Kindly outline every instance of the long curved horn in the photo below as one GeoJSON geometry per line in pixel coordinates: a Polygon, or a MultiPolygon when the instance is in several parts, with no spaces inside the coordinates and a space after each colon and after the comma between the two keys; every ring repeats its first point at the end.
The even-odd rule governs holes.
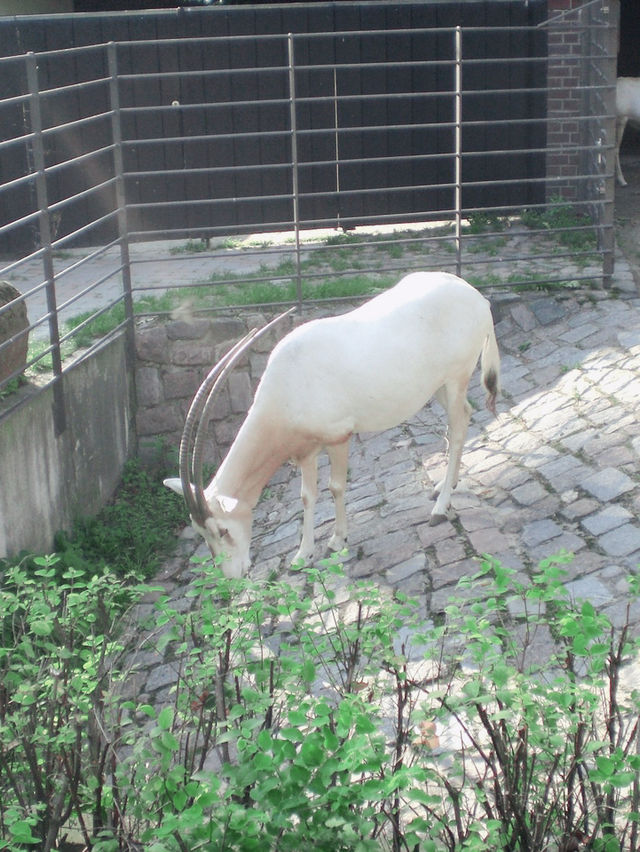
{"type": "Polygon", "coordinates": [[[197,522],[202,523],[209,513],[205,513],[202,517],[191,486],[192,478],[191,461],[191,452],[195,428],[201,417],[211,389],[217,377],[239,348],[243,346],[257,333],[257,329],[252,329],[223,356],[212,368],[199,387],[193,399],[186,417],[180,444],[179,455],[179,470],[184,498],[190,514],[197,522]]]}
{"type": "Polygon", "coordinates": [[[204,495],[202,470],[205,431],[208,424],[207,415],[226,380],[238,361],[251,345],[298,308],[294,307],[280,314],[260,329],[253,329],[246,335],[215,365],[202,383],[195,396],[186,419],[180,446],[180,474],[183,492],[191,515],[202,526],[211,513],[204,495]],[[192,491],[191,482],[195,485],[192,491]]]}

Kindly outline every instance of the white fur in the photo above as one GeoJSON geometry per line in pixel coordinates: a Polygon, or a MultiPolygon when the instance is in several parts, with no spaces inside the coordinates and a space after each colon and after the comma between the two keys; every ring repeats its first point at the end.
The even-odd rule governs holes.
{"type": "MultiPolygon", "coordinates": [[[[447,411],[449,424],[449,457],[446,475],[436,487],[437,500],[431,514],[432,523],[445,519],[457,478],[471,410],[466,398],[468,382],[480,356],[488,391],[487,404],[494,411],[499,378],[499,358],[488,300],[469,284],[451,274],[418,272],[406,276],[394,287],[345,315],[311,321],[290,332],[273,350],[249,411],[229,452],[204,493],[211,515],[198,529],[205,537],[213,554],[226,554],[223,569],[228,576],[239,576],[248,568],[253,510],[267,481],[286,460],[292,459],[302,468],[303,537],[294,561],[311,561],[314,550],[314,512],[317,490],[317,454],[325,447],[331,460],[330,489],[335,500],[336,525],[328,547],[336,552],[346,545],[347,524],[344,494],[346,486],[349,438],[355,433],[388,429],[414,415],[434,395],[447,411]]],[[[168,486],[181,491],[180,480],[167,480],[168,486]]]]}
{"type": "Polygon", "coordinates": [[[624,132],[628,121],[635,123],[640,123],[640,78],[621,77],[617,79],[616,92],[616,174],[618,182],[622,187],[627,185],[621,169],[619,153],[624,132]]]}

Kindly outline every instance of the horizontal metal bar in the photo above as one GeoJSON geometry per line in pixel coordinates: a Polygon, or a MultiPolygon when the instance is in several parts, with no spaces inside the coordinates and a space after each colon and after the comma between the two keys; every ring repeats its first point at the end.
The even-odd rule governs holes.
{"type": "MultiPolygon", "coordinates": [[[[304,41],[312,42],[319,40],[347,40],[365,37],[372,38],[390,36],[406,36],[412,38],[423,35],[453,35],[456,31],[456,27],[444,27],[372,29],[362,30],[337,30],[329,32],[317,32],[291,33],[294,43],[304,41]]],[[[164,38],[153,40],[132,40],[118,44],[118,47],[127,49],[144,48],[148,49],[150,44],[160,47],[172,46],[187,47],[199,44],[210,45],[231,43],[230,44],[256,40],[256,34],[248,33],[219,36],[193,36],[185,38],[164,38]]],[[[461,28],[463,33],[473,34],[492,33],[501,28],[493,26],[466,26],[461,28]]],[[[513,25],[509,22],[508,29],[510,33],[539,33],[539,25],[513,25]]],[[[287,34],[260,33],[259,37],[262,42],[284,41],[288,38],[287,34]]],[[[584,29],[586,25],[581,24],[574,29],[584,29]]]]}
{"type": "MultiPolygon", "coordinates": [[[[65,302],[58,304],[58,313],[62,313],[62,311],[66,310],[89,293],[96,289],[122,271],[122,265],[119,265],[85,287],[78,293],[74,293],[72,297],[65,302]]],[[[124,294],[121,293],[118,298],[108,304],[106,308],[101,308],[95,316],[99,316],[123,300],[124,294]]],[[[70,335],[66,335],[60,338],[60,342],[64,341],[70,335]]],[[[85,323],[78,327],[84,327],[85,323]]]]}
{"type": "Polygon", "coordinates": [[[36,221],[40,213],[37,211],[25,215],[4,225],[0,226],[0,235],[11,232],[13,230],[19,227],[36,221]]]}
{"type": "MultiPolygon", "coordinates": [[[[334,196],[346,197],[354,195],[365,196],[422,191],[453,190],[456,185],[452,180],[434,184],[419,184],[413,183],[404,185],[378,186],[372,188],[360,187],[352,190],[343,188],[300,193],[302,197],[309,200],[327,198],[334,196]]],[[[219,196],[215,198],[190,199],[189,204],[194,207],[211,206],[213,207],[231,203],[240,204],[288,200],[292,198],[292,193],[240,196],[219,196]]],[[[592,174],[578,174],[570,177],[561,176],[526,177],[526,183],[532,185],[550,183],[578,183],[594,179],[592,174]]],[[[469,188],[518,186],[523,183],[523,178],[506,178],[500,181],[465,180],[464,187],[469,188]]],[[[169,209],[184,206],[184,200],[173,200],[131,203],[128,208],[135,210],[169,209]]]]}
{"type": "MultiPolygon", "coordinates": [[[[56,279],[61,280],[66,276],[96,259],[105,253],[104,249],[100,248],[90,254],[79,259],[74,263],[56,272],[56,279]]],[[[122,271],[122,264],[116,260],[116,265],[93,285],[90,285],[82,291],[82,294],[86,293],[95,288],[95,284],[99,285],[103,283],[114,275],[122,271]]],[[[59,306],[61,308],[69,302],[59,306]]]]}
{"type": "MultiPolygon", "coordinates": [[[[245,173],[251,171],[266,172],[280,170],[290,171],[291,167],[290,161],[278,163],[241,164],[235,166],[164,169],[149,171],[127,171],[124,178],[141,180],[145,178],[170,177],[187,177],[205,175],[245,173]]],[[[351,166],[396,164],[405,162],[412,163],[428,162],[453,157],[456,153],[452,150],[429,154],[362,157],[305,161],[300,159],[298,166],[300,170],[340,166],[344,168],[351,166]]],[[[459,155],[464,159],[473,158],[519,156],[531,154],[543,154],[558,153],[571,154],[591,151],[599,154],[614,149],[616,145],[612,142],[606,144],[551,146],[528,148],[501,149],[486,151],[464,151],[459,155]]]]}
{"type": "MultiPolygon", "coordinates": [[[[170,137],[136,138],[123,141],[124,147],[138,147],[142,145],[173,144],[186,145],[193,143],[224,141],[237,141],[243,139],[289,138],[291,131],[266,131],[256,130],[250,131],[233,132],[215,135],[201,135],[170,137]]],[[[301,129],[297,132],[300,137],[312,137],[326,134],[337,135],[379,132],[400,132],[426,130],[452,130],[456,127],[454,121],[411,123],[388,125],[371,125],[328,127],[309,129],[301,129]]],[[[558,119],[554,115],[537,118],[521,118],[517,120],[520,126],[545,126],[557,123],[558,119]]],[[[513,118],[493,119],[490,127],[513,127],[513,118]]],[[[566,119],[583,123],[593,121],[593,116],[585,115],[570,115],[566,119]]],[[[465,127],[487,127],[487,120],[465,121],[465,127]]],[[[604,116],[605,119],[613,116],[604,116]]]]}
{"type": "MultiPolygon", "coordinates": [[[[337,62],[329,60],[323,63],[296,64],[295,69],[296,74],[327,71],[343,72],[391,69],[395,72],[401,70],[416,70],[441,67],[451,68],[453,57],[437,60],[399,60],[393,57],[388,59],[382,58],[369,62],[337,62]]],[[[283,65],[230,67],[195,70],[180,70],[145,72],[136,72],[119,75],[120,80],[131,82],[154,80],[188,79],[194,77],[199,79],[219,76],[228,79],[234,76],[276,74],[289,73],[283,57],[283,65]]],[[[544,56],[500,56],[469,58],[461,59],[462,67],[500,65],[508,63],[512,66],[528,66],[548,63],[548,58],[544,56]]],[[[580,57],[570,53],[554,55],[555,61],[568,60],[578,62],[580,57]]],[[[603,53],[598,57],[602,62],[615,58],[615,54],[603,53]]]]}
{"type": "Polygon", "coordinates": [[[202,69],[190,71],[186,70],[143,72],[122,73],[117,78],[122,81],[133,82],[150,80],[182,78],[186,79],[195,78],[200,79],[218,76],[231,79],[234,75],[257,74],[261,76],[271,73],[281,75],[288,74],[288,67],[284,65],[255,66],[202,69]]]}
{"type": "Polygon", "coordinates": [[[66,206],[88,197],[98,191],[106,188],[114,184],[116,180],[116,177],[111,177],[100,183],[92,186],[73,195],[64,198],[54,203],[50,204],[49,209],[50,212],[55,212],[66,207],[66,206]]]}
{"type": "Polygon", "coordinates": [[[133,179],[143,179],[146,177],[171,176],[194,177],[192,176],[225,174],[229,175],[238,172],[244,173],[251,172],[261,172],[279,170],[284,170],[290,172],[291,168],[290,162],[283,162],[279,163],[240,164],[236,166],[224,167],[210,167],[166,169],[154,171],[128,171],[124,173],[124,177],[128,180],[133,179]]]}
{"type": "Polygon", "coordinates": [[[43,137],[49,137],[59,132],[66,132],[80,128],[99,120],[108,120],[112,117],[110,112],[103,112],[79,118],[63,124],[59,124],[43,128],[42,133],[43,137]]]}
{"type": "MultiPolygon", "coordinates": [[[[21,94],[8,97],[4,97],[0,98],[0,107],[16,105],[20,104],[24,105],[30,98],[30,94],[21,94]]],[[[3,60],[0,56],[0,62],[3,60]]]]}
{"type": "Polygon", "coordinates": [[[289,130],[283,130],[279,131],[254,131],[234,132],[215,135],[199,135],[172,137],[158,137],[148,138],[144,137],[133,139],[123,140],[123,148],[137,147],[141,145],[149,145],[167,143],[176,143],[180,144],[227,140],[232,141],[240,139],[257,138],[267,139],[274,138],[280,138],[289,139],[291,134],[289,130]]]}
{"type": "Polygon", "coordinates": [[[64,237],[52,242],[52,246],[57,249],[62,247],[70,242],[77,237],[85,234],[97,226],[105,223],[116,218],[117,214],[117,210],[112,210],[102,216],[97,218],[64,236],[64,237]]]}
{"type": "MultiPolygon", "coordinates": [[[[236,196],[196,199],[190,199],[189,204],[195,207],[200,207],[208,205],[217,205],[228,204],[229,202],[238,203],[249,203],[290,200],[292,199],[293,193],[281,193],[283,194],[269,195],[236,196]]],[[[133,202],[128,204],[128,210],[148,210],[168,208],[184,206],[184,200],[167,200],[165,201],[141,202],[133,202]]],[[[330,195],[338,193],[334,191],[325,194],[330,195]]]]}
{"type": "Polygon", "coordinates": [[[104,86],[110,82],[110,77],[103,77],[101,78],[96,78],[76,82],[46,89],[41,89],[39,93],[41,97],[55,96],[89,88],[99,85],[104,86]]]}
{"type": "Polygon", "coordinates": [[[35,173],[30,173],[21,177],[10,180],[0,185],[0,192],[1,192],[17,188],[18,187],[25,183],[32,182],[35,178],[35,173]]]}
{"type": "Polygon", "coordinates": [[[0,151],[10,147],[17,144],[25,144],[32,141],[36,135],[33,133],[29,133],[22,136],[14,137],[0,141],[0,151]]]}
{"type": "MultiPolygon", "coordinates": [[[[103,42],[97,44],[74,46],[65,48],[39,51],[36,52],[36,57],[49,58],[65,57],[85,52],[95,53],[93,52],[101,53],[105,50],[107,43],[103,42]]],[[[6,61],[20,61],[25,62],[25,53],[0,57],[0,64],[6,61]]]]}
{"type": "Polygon", "coordinates": [[[0,276],[6,276],[23,266],[27,263],[38,259],[42,260],[43,253],[43,249],[38,249],[33,252],[10,263],[0,269],[0,276]]]}
{"type": "Polygon", "coordinates": [[[108,145],[101,148],[95,149],[60,162],[46,166],[44,170],[46,174],[53,174],[68,167],[75,166],[82,164],[91,159],[100,155],[113,152],[113,145],[108,145]]]}
{"type": "MultiPolygon", "coordinates": [[[[293,229],[293,219],[266,222],[256,222],[239,224],[231,223],[218,226],[190,227],[145,231],[131,231],[129,236],[134,242],[156,237],[172,238],[187,237],[199,233],[207,235],[216,234],[227,236],[232,226],[234,233],[255,233],[257,227],[263,233],[276,232],[293,229]]],[[[397,224],[401,226],[407,222],[407,217],[426,223],[437,221],[446,222],[451,220],[457,211],[452,207],[440,209],[435,212],[431,209],[376,215],[366,214],[340,217],[341,226],[358,225],[397,224]]],[[[300,225],[303,230],[312,230],[318,228],[335,228],[336,222],[335,217],[301,219],[300,225]]],[[[517,205],[499,205],[491,208],[490,212],[505,215],[519,215],[523,209],[523,204],[517,205]]],[[[527,210],[543,212],[555,206],[553,202],[541,202],[524,205],[527,210]]],[[[486,207],[462,207],[463,218],[488,212],[486,207]]],[[[570,201],[570,206],[576,209],[589,209],[595,201],[592,199],[570,201]]],[[[549,233],[546,229],[538,233],[549,233]]],[[[438,185],[432,189],[441,189],[438,185]]],[[[597,203],[602,203],[600,198],[597,203]]]]}
{"type": "Polygon", "coordinates": [[[289,100],[285,97],[254,100],[239,100],[198,103],[179,103],[138,105],[120,108],[120,113],[128,115],[138,115],[150,113],[168,114],[178,114],[183,111],[194,110],[200,111],[215,110],[221,110],[225,108],[231,108],[250,107],[255,108],[258,104],[261,108],[265,106],[288,106],[289,100]]]}

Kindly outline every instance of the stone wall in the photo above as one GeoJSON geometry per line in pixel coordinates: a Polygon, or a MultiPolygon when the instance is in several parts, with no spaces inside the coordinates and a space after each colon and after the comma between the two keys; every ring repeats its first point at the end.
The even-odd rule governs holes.
{"type": "MultiPolygon", "coordinates": [[[[165,323],[158,321],[136,330],[136,375],[137,411],[136,424],[140,454],[143,458],[154,449],[159,438],[169,448],[178,448],[186,414],[197,388],[212,367],[250,328],[263,326],[272,316],[253,313],[242,317],[173,319],[165,323]]],[[[212,440],[209,444],[207,461],[216,462],[230,445],[247,411],[271,350],[277,341],[293,327],[294,321],[288,318],[253,346],[247,358],[243,359],[231,375],[214,407],[210,427],[212,440]]]]}

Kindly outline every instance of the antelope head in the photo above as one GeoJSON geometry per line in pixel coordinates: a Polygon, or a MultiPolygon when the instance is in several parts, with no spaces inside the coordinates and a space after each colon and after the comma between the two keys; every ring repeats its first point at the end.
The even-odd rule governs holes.
{"type": "Polygon", "coordinates": [[[220,391],[237,362],[257,339],[269,331],[284,318],[296,310],[292,307],[260,329],[252,329],[213,367],[198,389],[188,412],[180,444],[179,460],[180,478],[165,479],[163,484],[184,496],[190,515],[193,528],[203,536],[214,559],[220,558],[222,571],[227,577],[240,577],[246,572],[250,564],[249,554],[251,541],[252,507],[232,495],[219,494],[215,476],[205,490],[203,486],[203,468],[204,440],[213,404],[220,391]]]}

